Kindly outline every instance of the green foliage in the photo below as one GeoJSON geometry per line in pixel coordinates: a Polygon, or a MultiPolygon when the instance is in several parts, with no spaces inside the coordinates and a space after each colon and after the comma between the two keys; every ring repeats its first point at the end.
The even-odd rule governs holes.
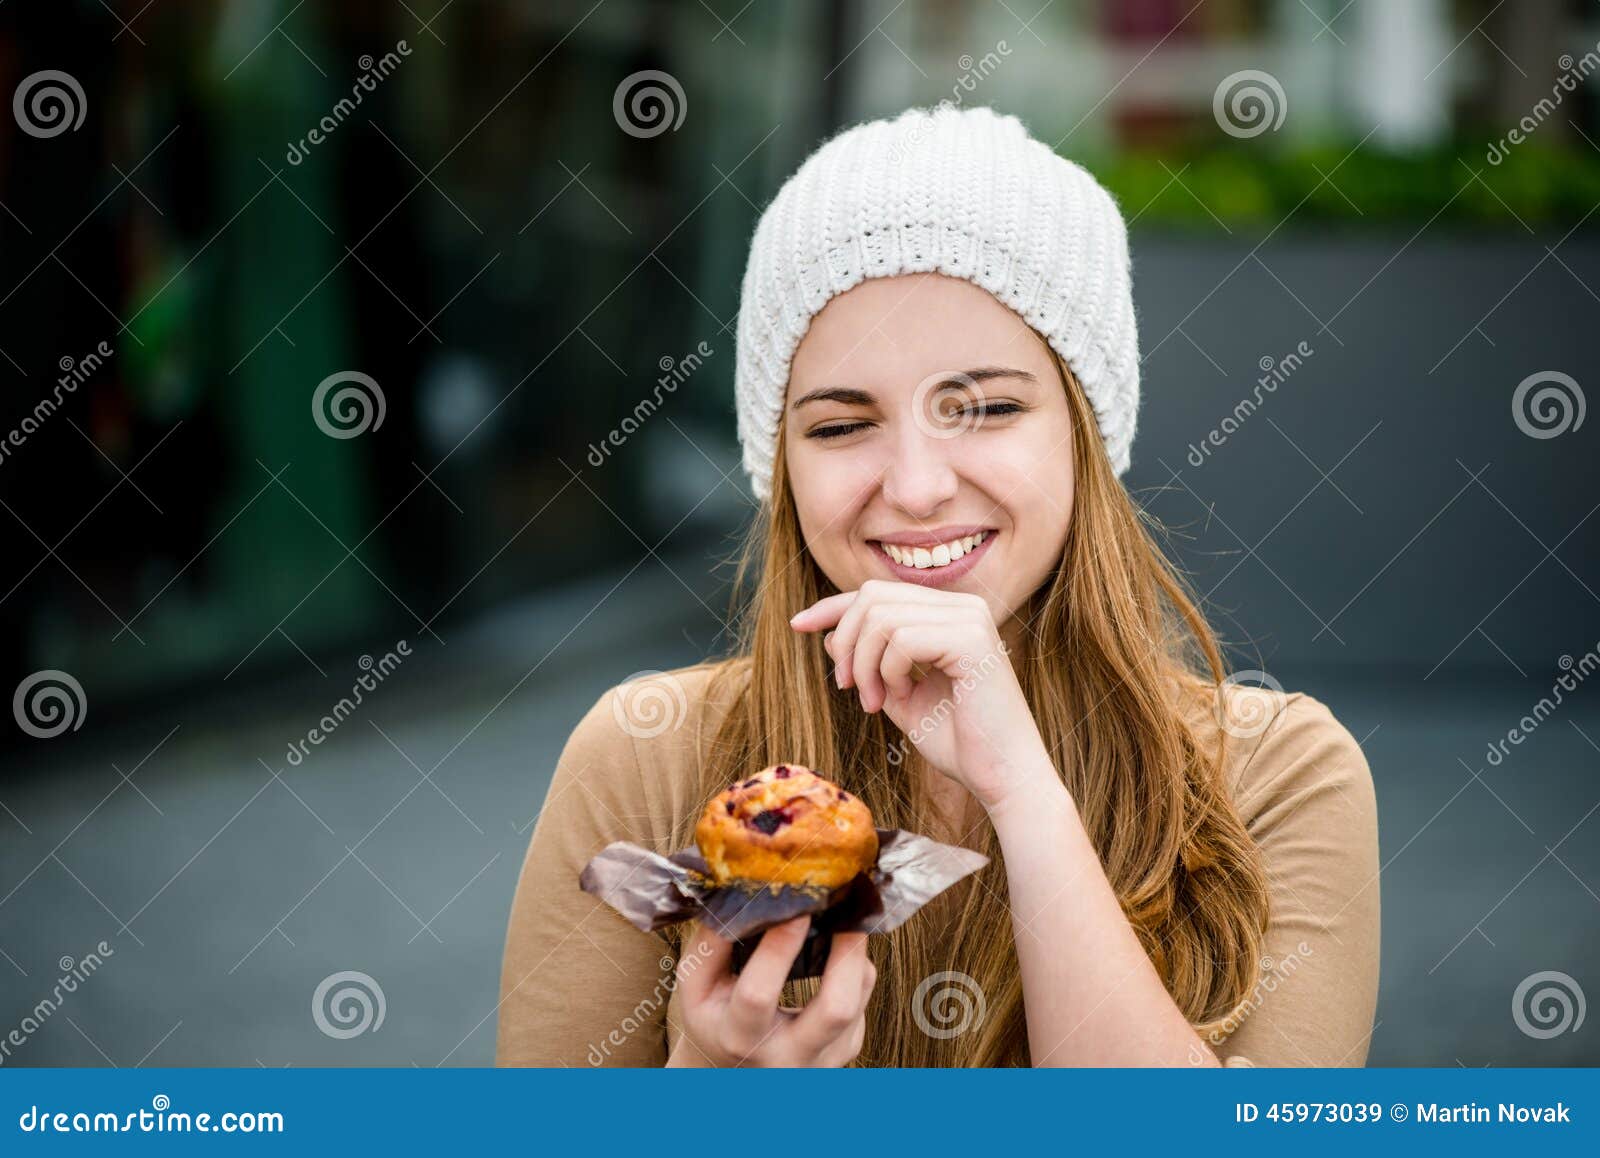
{"type": "MultiPolygon", "coordinates": [[[[1571,228],[1600,204],[1600,153],[1580,139],[1573,149],[1531,141],[1497,150],[1498,163],[1491,163],[1489,137],[1430,152],[1395,153],[1353,142],[1268,151],[1245,141],[1222,148],[1131,151],[1085,163],[1116,197],[1134,229],[1171,228],[1209,233],[1271,229],[1288,218],[1287,228],[1333,223],[1388,225],[1436,221],[1447,225],[1485,225],[1510,229],[1571,228]]],[[[1598,213],[1585,226],[1600,226],[1598,213]]]]}

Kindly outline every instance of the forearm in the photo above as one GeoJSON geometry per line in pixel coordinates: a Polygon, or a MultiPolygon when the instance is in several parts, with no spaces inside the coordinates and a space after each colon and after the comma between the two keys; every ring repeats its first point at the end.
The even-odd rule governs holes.
{"type": "Polygon", "coordinates": [[[1042,768],[1029,785],[991,807],[990,814],[1005,858],[1031,1056],[1035,1066],[1094,1065],[1215,1065],[1216,1060],[1170,997],[1121,908],[1070,795],[1052,768],[1042,768]]]}

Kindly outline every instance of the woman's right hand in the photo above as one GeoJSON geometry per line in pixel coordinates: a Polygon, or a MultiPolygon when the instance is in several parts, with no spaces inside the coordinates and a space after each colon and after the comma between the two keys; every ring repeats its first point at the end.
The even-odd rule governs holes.
{"type": "Polygon", "coordinates": [[[671,1066],[841,1067],[855,1058],[862,1047],[865,1029],[865,1011],[877,974],[866,952],[866,933],[834,933],[819,992],[802,1010],[779,1006],[786,977],[804,942],[811,917],[801,916],[767,930],[739,975],[731,973],[732,942],[695,923],[695,935],[678,964],[677,979],[683,1002],[683,1035],[666,1063],[671,1066]]]}

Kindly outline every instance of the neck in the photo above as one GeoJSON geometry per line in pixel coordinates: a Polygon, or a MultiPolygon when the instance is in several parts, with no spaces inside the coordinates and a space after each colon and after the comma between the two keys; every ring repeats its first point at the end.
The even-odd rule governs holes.
{"type": "Polygon", "coordinates": [[[1030,633],[1026,622],[1018,615],[1012,615],[999,629],[1000,638],[1005,645],[1014,667],[1020,665],[1030,633]]]}

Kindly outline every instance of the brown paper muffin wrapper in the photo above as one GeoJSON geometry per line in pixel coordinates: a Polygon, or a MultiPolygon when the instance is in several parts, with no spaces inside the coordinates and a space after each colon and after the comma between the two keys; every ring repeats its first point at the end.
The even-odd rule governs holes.
{"type": "Polygon", "coordinates": [[[834,932],[886,933],[900,926],[942,891],[989,863],[985,855],[897,829],[879,829],[879,856],[875,867],[837,890],[784,886],[713,885],[699,852],[691,846],[665,857],[632,843],[614,842],[591,859],[580,874],[579,887],[605,902],[641,931],[652,932],[692,918],[734,942],[732,969],[738,973],[766,929],[805,913],[813,916],[806,940],[789,974],[790,980],[821,975],[834,932]]]}

